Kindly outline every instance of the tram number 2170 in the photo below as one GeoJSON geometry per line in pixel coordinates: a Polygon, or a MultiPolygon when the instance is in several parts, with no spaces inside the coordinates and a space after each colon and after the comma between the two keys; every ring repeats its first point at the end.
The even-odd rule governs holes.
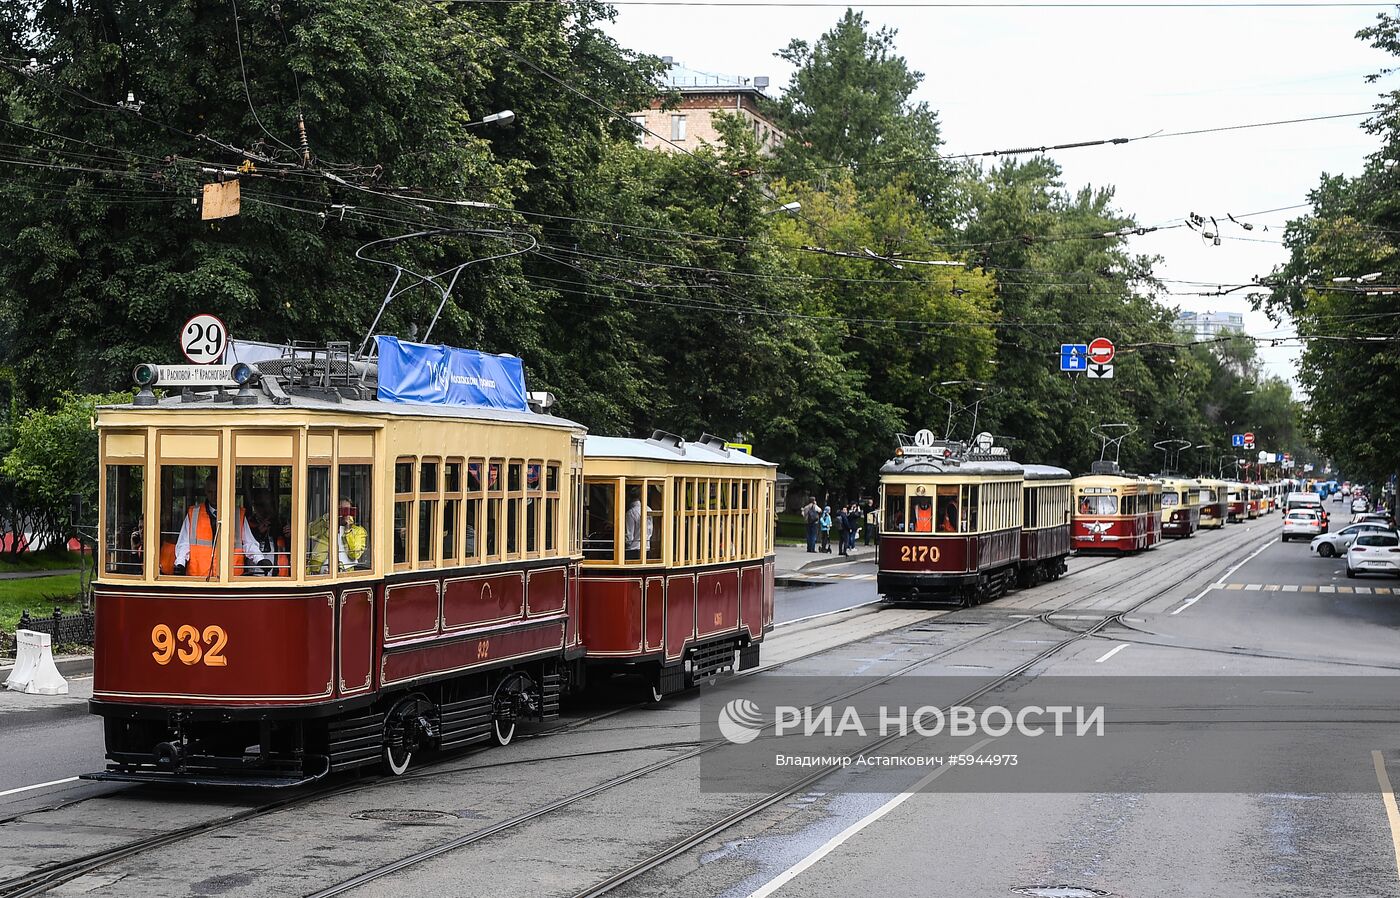
{"type": "Polygon", "coordinates": [[[940,557],[939,548],[933,545],[905,545],[900,547],[900,562],[924,562],[937,563],[940,557]]]}

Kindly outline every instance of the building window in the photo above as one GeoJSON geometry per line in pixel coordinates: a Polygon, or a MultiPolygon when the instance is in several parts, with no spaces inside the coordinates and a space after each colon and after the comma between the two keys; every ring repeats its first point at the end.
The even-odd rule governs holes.
{"type": "Polygon", "coordinates": [[[645,115],[634,115],[629,117],[634,127],[634,139],[637,146],[643,146],[645,142],[645,138],[647,134],[645,115]]]}
{"type": "Polygon", "coordinates": [[[676,141],[684,141],[686,138],[686,116],[682,114],[673,114],[671,117],[671,140],[676,141]]]}

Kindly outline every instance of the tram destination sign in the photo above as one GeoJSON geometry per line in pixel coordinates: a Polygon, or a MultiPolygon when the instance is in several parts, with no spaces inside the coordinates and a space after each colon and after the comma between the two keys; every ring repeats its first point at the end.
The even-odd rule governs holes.
{"type": "Polygon", "coordinates": [[[235,376],[235,368],[247,368],[241,365],[213,365],[194,364],[190,365],[153,365],[155,376],[155,384],[164,387],[237,386],[241,383],[235,376]]]}

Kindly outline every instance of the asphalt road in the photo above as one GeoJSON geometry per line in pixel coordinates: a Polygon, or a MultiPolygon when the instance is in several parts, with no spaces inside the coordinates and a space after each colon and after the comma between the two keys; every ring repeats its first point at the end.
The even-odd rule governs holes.
{"type": "MultiPolygon", "coordinates": [[[[883,676],[930,691],[935,703],[953,702],[967,681],[1020,670],[1027,689],[1066,676],[1164,689],[1172,677],[1234,677],[1220,689],[1286,676],[1364,676],[1384,689],[1400,674],[1400,580],[1345,580],[1338,561],[1315,558],[1303,543],[1278,543],[1278,515],[1123,558],[1074,559],[1069,576],[974,609],[940,613],[874,605],[873,565],[855,564],[817,585],[779,591],[777,629],[764,657],[783,666],[644,706],[616,705],[613,713],[567,732],[499,749],[455,755],[407,780],[373,783],[124,860],[64,888],[110,895],[307,895],[398,858],[457,839],[456,847],[352,890],[350,895],[572,895],[753,804],[758,795],[727,790],[704,778],[742,768],[744,747],[721,745],[703,758],[686,755],[706,735],[714,704],[775,689],[799,703],[834,694],[823,684],[883,676]],[[562,798],[568,805],[475,841],[471,835],[562,798]],[[618,786],[599,785],[650,764],[664,764],[618,786]]],[[[1232,765],[1208,763],[1195,747],[1220,729],[1189,717],[1185,727],[1145,729],[1150,741],[1135,755],[1073,752],[1094,778],[1087,782],[1040,772],[1029,755],[1014,789],[986,778],[997,772],[945,766],[916,770],[897,785],[839,770],[758,809],[611,893],[686,898],[863,894],[969,896],[1024,894],[1146,896],[1400,895],[1400,808],[1392,831],[1372,749],[1389,778],[1400,777],[1400,725],[1361,746],[1330,741],[1329,730],[1298,735],[1303,751],[1261,742],[1232,765]],[[1349,792],[1309,784],[1279,788],[1290,774],[1322,768],[1342,772],[1349,792]]],[[[7,848],[0,877],[247,805],[248,796],[171,794],[138,789],[25,816],[0,831],[7,848]]],[[[1015,736],[987,741],[971,735],[943,744],[948,751],[1009,751],[1015,736]]],[[[22,731],[35,739],[43,729],[80,745],[66,717],[22,731]]],[[[794,781],[795,773],[765,770],[761,793],[794,781]]],[[[1303,690],[1276,688],[1285,709],[1303,690]]]]}

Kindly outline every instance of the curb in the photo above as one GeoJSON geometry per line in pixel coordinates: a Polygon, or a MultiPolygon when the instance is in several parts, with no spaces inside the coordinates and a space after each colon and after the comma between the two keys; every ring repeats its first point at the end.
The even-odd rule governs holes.
{"type": "MultiPolygon", "coordinates": [[[[55,664],[60,674],[66,677],[92,674],[94,669],[93,656],[72,656],[55,659],[55,664]]],[[[0,666],[0,682],[13,670],[14,664],[13,660],[8,660],[0,666]]]]}

